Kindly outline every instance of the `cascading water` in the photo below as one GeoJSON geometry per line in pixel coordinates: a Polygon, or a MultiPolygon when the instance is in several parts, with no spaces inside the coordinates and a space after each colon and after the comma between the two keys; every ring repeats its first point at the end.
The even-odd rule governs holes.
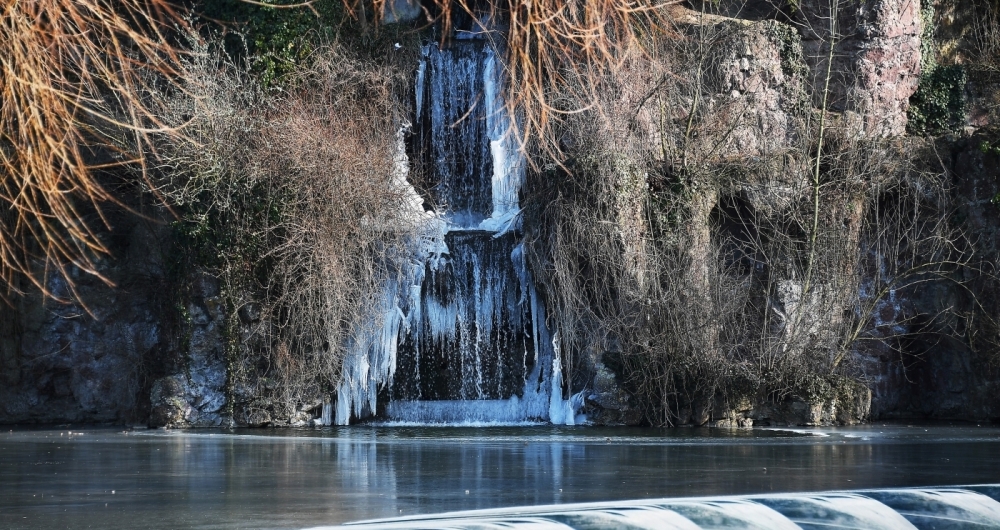
{"type": "Polygon", "coordinates": [[[502,73],[496,54],[484,39],[457,40],[444,48],[426,45],[417,71],[415,117],[412,152],[426,170],[432,213],[422,211],[419,197],[406,180],[409,163],[400,135],[399,182],[412,191],[414,217],[422,229],[413,242],[413,255],[384,293],[381,328],[359,332],[350,347],[337,397],[336,424],[381,413],[391,421],[425,423],[509,423],[541,421],[573,425],[581,400],[579,395],[564,401],[562,370],[556,344],[545,323],[545,311],[527,267],[520,237],[521,219],[518,195],[525,178],[525,163],[509,131],[510,121],[501,99],[502,73]],[[379,399],[386,401],[383,413],[379,399]]]}

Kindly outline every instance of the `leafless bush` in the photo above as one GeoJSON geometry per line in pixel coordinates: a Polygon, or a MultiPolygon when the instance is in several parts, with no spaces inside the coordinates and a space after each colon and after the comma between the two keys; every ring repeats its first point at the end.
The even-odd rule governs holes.
{"type": "Polygon", "coordinates": [[[995,126],[1000,117],[1000,93],[997,89],[1000,84],[1000,4],[993,0],[976,0],[974,4],[974,22],[972,26],[969,39],[972,50],[970,67],[978,78],[978,82],[984,85],[983,90],[987,93],[986,102],[991,121],[995,126]]]}
{"type": "Polygon", "coordinates": [[[181,230],[187,234],[194,265],[206,267],[220,278],[229,306],[228,346],[231,393],[244,400],[236,412],[252,417],[262,412],[289,418],[297,401],[327,394],[338,377],[347,338],[358,325],[376,325],[371,308],[391,270],[409,226],[402,217],[404,195],[395,164],[401,73],[391,67],[375,67],[344,55],[336,45],[321,48],[284,88],[265,90],[242,68],[205,48],[189,69],[187,93],[168,98],[164,103],[174,121],[186,123],[191,142],[173,142],[167,137],[161,147],[161,188],[182,214],[181,230]]]}

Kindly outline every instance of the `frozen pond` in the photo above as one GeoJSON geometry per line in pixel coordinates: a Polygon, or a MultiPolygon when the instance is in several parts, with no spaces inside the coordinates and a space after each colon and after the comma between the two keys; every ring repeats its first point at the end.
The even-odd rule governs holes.
{"type": "Polygon", "coordinates": [[[900,425],[876,426],[785,430],[649,429],[535,426],[531,427],[438,428],[358,426],[316,430],[156,431],[66,427],[46,430],[6,429],[0,434],[0,528],[296,528],[382,517],[509,506],[686,496],[707,496],[824,490],[994,483],[1000,480],[1000,431],[997,427],[900,425]]]}

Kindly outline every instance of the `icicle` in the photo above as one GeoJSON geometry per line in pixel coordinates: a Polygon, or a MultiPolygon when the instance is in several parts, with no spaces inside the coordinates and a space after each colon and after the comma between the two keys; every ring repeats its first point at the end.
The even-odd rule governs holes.
{"type": "Polygon", "coordinates": [[[565,407],[563,406],[562,391],[563,378],[562,372],[560,342],[561,342],[558,330],[553,337],[553,350],[551,384],[549,412],[549,418],[552,423],[557,424],[562,424],[566,423],[565,407]]]}
{"type": "Polygon", "coordinates": [[[332,415],[333,409],[332,405],[329,401],[325,401],[322,406],[321,423],[323,426],[327,426],[331,425],[332,421],[332,415]]]}
{"type": "Polygon", "coordinates": [[[485,65],[483,75],[487,125],[493,169],[491,180],[492,198],[492,211],[490,217],[482,222],[478,228],[503,234],[512,229],[516,229],[520,211],[518,195],[524,181],[525,161],[517,143],[513,139],[510,120],[501,95],[503,81],[495,52],[489,48],[485,48],[485,65]]]}
{"type": "Polygon", "coordinates": [[[417,121],[420,122],[423,101],[424,97],[425,82],[425,78],[427,67],[427,58],[430,53],[430,45],[425,45],[421,47],[422,57],[418,65],[416,74],[415,93],[415,113],[417,121]]]}

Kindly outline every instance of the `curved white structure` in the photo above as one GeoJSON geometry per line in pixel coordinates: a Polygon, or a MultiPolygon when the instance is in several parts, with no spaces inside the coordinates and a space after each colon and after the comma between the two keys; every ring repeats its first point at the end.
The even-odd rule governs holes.
{"type": "Polygon", "coordinates": [[[941,488],[921,488],[742,496],[738,497],[667,499],[509,508],[406,517],[353,523],[340,527],[322,528],[389,529],[620,529],[665,530],[728,529],[777,530],[810,529],[920,530],[941,529],[1000,529],[1000,484],[941,488]]]}

